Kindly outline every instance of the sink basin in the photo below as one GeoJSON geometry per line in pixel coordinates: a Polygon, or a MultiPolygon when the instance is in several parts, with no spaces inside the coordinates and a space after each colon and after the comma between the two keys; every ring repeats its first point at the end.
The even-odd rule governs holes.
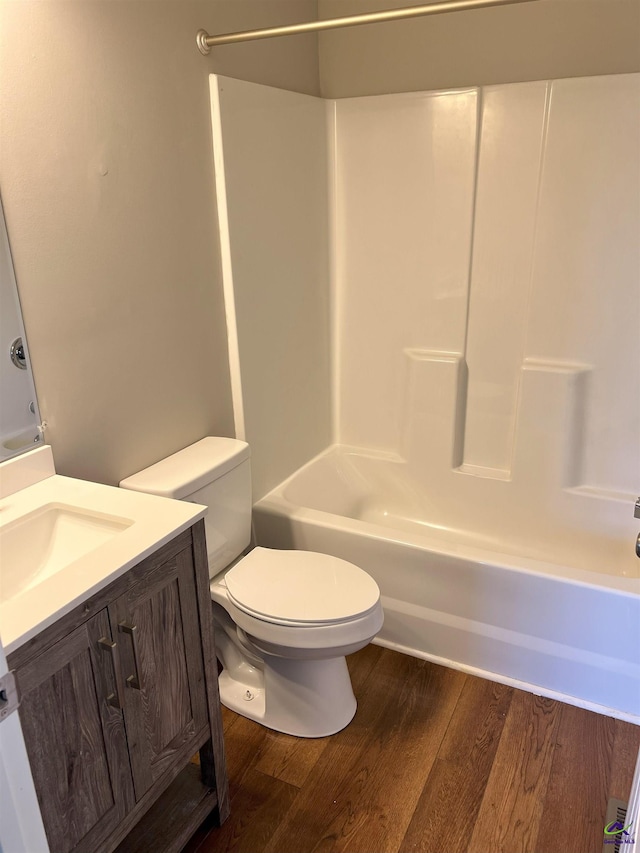
{"type": "Polygon", "coordinates": [[[47,445],[0,462],[0,635],[5,654],[9,655],[81,603],[97,593],[166,543],[176,538],[204,516],[206,507],[56,474],[51,448],[47,445]]]}
{"type": "Polygon", "coordinates": [[[0,602],[6,602],[45,580],[81,557],[89,554],[133,524],[133,520],[90,511],[59,503],[49,503],[5,526],[0,531],[0,602]]]}

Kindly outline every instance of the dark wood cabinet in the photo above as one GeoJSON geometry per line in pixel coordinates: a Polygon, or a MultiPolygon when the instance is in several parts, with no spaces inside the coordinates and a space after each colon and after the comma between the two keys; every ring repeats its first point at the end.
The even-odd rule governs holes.
{"type": "Polygon", "coordinates": [[[195,739],[208,723],[207,703],[196,597],[193,581],[193,568],[188,552],[183,551],[154,571],[152,577],[143,579],[115,601],[109,608],[112,632],[118,636],[125,685],[124,706],[129,742],[136,747],[131,749],[131,766],[136,799],[140,799],[173,761],[176,755],[195,739]]]}
{"type": "Polygon", "coordinates": [[[128,752],[122,714],[102,698],[114,693],[112,674],[104,664],[99,641],[111,637],[107,611],[102,611],[19,670],[19,681],[22,694],[20,715],[32,770],[51,851],[66,853],[76,848],[81,841],[86,849],[91,849],[100,839],[114,831],[133,806],[133,789],[130,776],[127,772],[128,752]]]}
{"type": "Polygon", "coordinates": [[[216,806],[220,822],[228,815],[228,797],[217,686],[217,673],[203,527],[198,523],[9,656],[9,666],[16,671],[21,694],[20,717],[50,848],[55,853],[100,853],[115,850],[148,850],[149,833],[155,838],[154,851],[179,850],[197,826],[216,806]],[[188,761],[200,749],[200,769],[188,761]]]}

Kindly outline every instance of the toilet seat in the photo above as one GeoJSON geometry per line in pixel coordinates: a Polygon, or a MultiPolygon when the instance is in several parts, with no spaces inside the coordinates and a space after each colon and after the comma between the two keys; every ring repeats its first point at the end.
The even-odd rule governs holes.
{"type": "Polygon", "coordinates": [[[224,580],[229,601],[239,610],[251,617],[277,625],[301,628],[337,625],[357,620],[379,609],[379,587],[368,574],[356,566],[342,559],[314,552],[281,550],[257,547],[226,573],[224,580]]]}

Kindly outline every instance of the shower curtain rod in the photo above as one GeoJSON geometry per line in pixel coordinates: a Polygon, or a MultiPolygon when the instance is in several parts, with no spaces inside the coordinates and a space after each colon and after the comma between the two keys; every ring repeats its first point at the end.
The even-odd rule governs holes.
{"type": "Polygon", "coordinates": [[[197,46],[202,54],[207,55],[213,46],[290,35],[375,23],[391,21],[443,13],[537,1],[539,0],[446,0],[446,2],[437,2],[423,5],[386,10],[349,16],[269,28],[228,33],[211,36],[203,29],[199,30],[196,37],[197,46]]]}

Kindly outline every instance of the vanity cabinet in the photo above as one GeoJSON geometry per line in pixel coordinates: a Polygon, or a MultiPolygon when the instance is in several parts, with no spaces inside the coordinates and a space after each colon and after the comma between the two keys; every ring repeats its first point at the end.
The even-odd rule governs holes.
{"type": "Polygon", "coordinates": [[[81,841],[86,850],[96,849],[100,840],[113,832],[133,806],[133,787],[127,770],[128,752],[122,714],[104,699],[115,694],[113,675],[106,663],[99,643],[111,635],[108,614],[103,610],[17,671],[21,695],[20,717],[50,849],[54,853],[66,853],[77,848],[81,841]]]}
{"type": "Polygon", "coordinates": [[[21,694],[19,713],[51,853],[107,853],[111,851],[179,851],[202,820],[217,807],[220,822],[228,815],[228,796],[217,682],[217,672],[203,524],[199,522],[10,655],[8,664],[16,673],[21,694]],[[199,750],[199,767],[189,760],[199,750]]]}

